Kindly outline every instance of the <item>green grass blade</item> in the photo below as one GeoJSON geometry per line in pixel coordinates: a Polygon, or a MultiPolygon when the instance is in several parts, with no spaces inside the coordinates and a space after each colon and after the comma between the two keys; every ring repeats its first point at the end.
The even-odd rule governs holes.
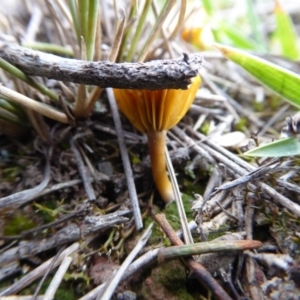
{"type": "Polygon", "coordinates": [[[118,61],[123,61],[125,57],[125,54],[124,54],[128,46],[128,41],[132,31],[134,25],[137,12],[138,5],[137,0],[131,0],[131,4],[130,11],[128,19],[128,25],[124,35],[122,43],[118,61]]]}
{"type": "Polygon", "coordinates": [[[99,10],[99,1],[97,0],[90,0],[89,6],[87,30],[86,40],[87,58],[89,61],[93,60],[95,48],[96,35],[98,14],[99,10]]]}
{"type": "Polygon", "coordinates": [[[275,11],[276,23],[276,30],[274,33],[274,37],[278,39],[279,42],[281,47],[282,55],[288,58],[295,60],[299,57],[299,53],[297,45],[297,34],[294,27],[293,23],[289,15],[283,10],[278,1],[276,1],[275,11]]]}
{"type": "Polygon", "coordinates": [[[43,85],[35,81],[20,70],[6,61],[4,59],[0,58],[0,67],[9,73],[13,76],[25,82],[38,90],[43,94],[48,96],[52,99],[59,102],[59,98],[57,94],[53,92],[43,85]]]}
{"type": "Polygon", "coordinates": [[[231,47],[218,44],[214,45],[222,52],[224,56],[243,67],[246,70],[253,76],[262,83],[287,100],[288,102],[297,107],[300,108],[300,76],[297,74],[265,60],[238,49],[231,47]]]}
{"type": "Polygon", "coordinates": [[[205,10],[208,15],[212,16],[214,12],[214,8],[213,1],[209,0],[203,0],[201,1],[203,6],[205,10]]]}
{"type": "Polygon", "coordinates": [[[251,30],[253,38],[256,43],[257,47],[257,51],[258,50],[266,51],[268,48],[266,42],[266,40],[260,25],[262,23],[257,13],[255,4],[256,2],[252,0],[246,0],[246,15],[248,19],[248,23],[251,27],[251,30]]]}
{"type": "Polygon", "coordinates": [[[80,26],[80,34],[84,39],[85,43],[88,32],[88,26],[89,8],[89,0],[78,0],[78,7],[80,26]]]}
{"type": "Polygon", "coordinates": [[[1,99],[0,97],[0,107],[6,110],[15,115],[21,119],[26,119],[26,114],[23,109],[22,106],[12,102],[6,99],[4,98],[6,97],[2,97],[1,99]]]}
{"type": "Polygon", "coordinates": [[[129,50],[126,57],[127,58],[124,60],[128,62],[132,60],[134,53],[136,50],[137,45],[142,33],[143,27],[150,8],[151,6],[152,0],[146,0],[145,2],[141,16],[139,17],[137,27],[129,50]]]}
{"type": "Polygon", "coordinates": [[[244,155],[254,157],[279,157],[292,156],[300,154],[300,143],[297,138],[285,138],[287,139],[283,139],[276,141],[270,143],[262,146],[260,146],[250,150],[243,154],[244,155]]]}
{"type": "Polygon", "coordinates": [[[40,51],[48,53],[57,54],[55,55],[65,56],[74,57],[74,51],[71,49],[60,45],[48,43],[36,42],[32,42],[34,43],[23,43],[22,46],[27,48],[31,48],[31,49],[40,51]]]}
{"type": "Polygon", "coordinates": [[[151,46],[160,32],[162,28],[163,24],[165,20],[169,14],[173,6],[175,5],[176,1],[174,0],[170,0],[166,1],[164,6],[157,19],[155,24],[152,29],[152,30],[139,55],[138,60],[139,62],[143,62],[145,59],[151,46]]]}
{"type": "Polygon", "coordinates": [[[214,29],[218,31],[218,33],[214,35],[219,39],[222,39],[229,40],[233,46],[244,49],[254,50],[258,50],[259,48],[258,44],[252,39],[246,35],[243,31],[238,29],[237,26],[224,21],[225,22],[220,22],[218,29],[214,29]]]}
{"type": "Polygon", "coordinates": [[[77,5],[76,0],[68,0],[68,2],[69,6],[73,21],[75,31],[78,43],[80,46],[80,34],[81,36],[80,29],[80,23],[78,13],[77,5]]]}

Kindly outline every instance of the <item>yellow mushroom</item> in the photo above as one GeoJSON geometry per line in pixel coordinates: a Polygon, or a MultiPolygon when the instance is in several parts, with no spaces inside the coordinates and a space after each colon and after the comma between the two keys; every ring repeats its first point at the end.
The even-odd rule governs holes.
{"type": "Polygon", "coordinates": [[[199,75],[192,79],[192,82],[187,90],[177,90],[173,89],[157,90],[142,90],[120,89],[114,89],[114,93],[119,107],[123,113],[139,131],[146,133],[148,140],[148,144],[154,181],[162,199],[166,202],[173,200],[174,196],[172,186],[166,171],[165,145],[166,141],[166,132],[178,123],[186,113],[193,101],[196,93],[199,88],[201,80],[199,75]]]}

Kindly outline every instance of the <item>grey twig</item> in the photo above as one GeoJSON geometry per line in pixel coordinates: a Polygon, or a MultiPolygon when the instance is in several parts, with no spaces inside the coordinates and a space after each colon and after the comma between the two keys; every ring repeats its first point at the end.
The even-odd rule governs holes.
{"type": "Polygon", "coordinates": [[[117,134],[120,151],[121,155],[128,188],[129,195],[131,202],[135,223],[137,231],[143,228],[143,223],[137,196],[133,175],[132,169],[130,163],[129,156],[127,150],[124,136],[122,126],[118,109],[113,93],[112,89],[107,89],[107,94],[112,113],[113,118],[117,134]]]}
{"type": "Polygon", "coordinates": [[[191,55],[184,54],[182,58],[165,60],[156,60],[144,63],[115,63],[107,61],[90,62],[86,61],[65,58],[33,50],[9,43],[4,42],[0,42],[0,57],[18,68],[28,75],[33,76],[40,76],[67,82],[72,82],[82,84],[99,86],[103,88],[107,87],[129,89],[151,89],[151,90],[172,88],[175,89],[186,89],[191,82],[191,78],[197,76],[198,72],[202,65],[203,59],[199,54],[191,55]]]}
{"type": "Polygon", "coordinates": [[[55,259],[54,257],[45,262],[41,265],[32,271],[30,272],[21,279],[12,284],[11,286],[5,289],[0,292],[0,296],[5,296],[15,294],[22,290],[24,288],[29,285],[34,281],[41,277],[42,277],[49,267],[51,264],[51,271],[55,268],[59,265],[60,265],[64,258],[71,254],[75,252],[79,249],[79,243],[74,243],[63,251],[55,261],[52,265],[52,261],[55,259]]]}
{"type": "Polygon", "coordinates": [[[90,181],[88,178],[89,177],[87,173],[86,168],[80,153],[77,147],[77,145],[75,140],[76,139],[72,137],[69,142],[76,161],[77,167],[84,185],[85,191],[89,200],[90,201],[94,201],[96,198],[94,190],[90,181]]]}
{"type": "Polygon", "coordinates": [[[18,246],[9,249],[0,255],[0,266],[4,265],[17,260],[26,258],[44,251],[49,250],[64,244],[73,242],[81,239],[82,236],[86,237],[91,234],[107,229],[117,224],[123,223],[129,220],[128,218],[122,217],[131,211],[118,211],[107,215],[97,216],[86,216],[80,227],[76,224],[72,223],[58,231],[52,236],[48,238],[20,242],[18,246]]]}

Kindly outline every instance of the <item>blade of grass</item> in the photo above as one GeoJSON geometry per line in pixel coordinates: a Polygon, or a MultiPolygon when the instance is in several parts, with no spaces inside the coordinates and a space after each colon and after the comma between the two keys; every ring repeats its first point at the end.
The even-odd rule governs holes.
{"type": "Polygon", "coordinates": [[[34,128],[43,141],[44,141],[49,144],[53,141],[52,140],[49,130],[49,129],[44,120],[43,116],[39,113],[31,109],[25,108],[29,121],[30,119],[31,124],[34,128]]]}
{"type": "Polygon", "coordinates": [[[300,153],[300,144],[297,138],[285,138],[287,139],[283,139],[279,140],[257,147],[246,152],[243,155],[254,157],[281,157],[299,155],[300,153]]]}
{"type": "Polygon", "coordinates": [[[13,101],[31,109],[37,112],[54,120],[58,121],[62,123],[69,123],[68,120],[67,116],[63,113],[57,110],[46,104],[38,102],[21,94],[16,92],[1,85],[0,86],[0,94],[12,101],[13,101]]]}
{"type": "Polygon", "coordinates": [[[256,44],[257,50],[259,50],[266,51],[268,48],[266,42],[266,40],[261,27],[262,22],[260,20],[256,10],[256,5],[255,7],[256,2],[252,0],[245,0],[246,2],[246,11],[248,20],[248,24],[251,26],[251,30],[253,38],[256,44]]]}
{"type": "Polygon", "coordinates": [[[245,35],[244,31],[243,31],[239,29],[234,25],[228,22],[224,21],[220,22],[218,28],[213,30],[214,34],[221,43],[223,38],[226,42],[226,40],[230,40],[231,44],[239,48],[246,49],[257,50],[259,47],[257,43],[252,39],[249,37],[245,35]],[[218,31],[216,34],[214,32],[218,31]]]}
{"type": "MultiPolygon", "coordinates": [[[[73,111],[75,117],[79,119],[85,119],[88,115],[89,113],[85,110],[87,98],[87,86],[83,84],[79,84],[78,86],[75,103],[73,111]]],[[[81,52],[81,58],[82,60],[86,60],[86,46],[84,38],[81,35],[81,48],[80,46],[81,52]]]]}
{"type": "Polygon", "coordinates": [[[97,25],[95,43],[95,49],[94,60],[97,61],[101,60],[102,55],[101,46],[102,35],[101,28],[101,19],[100,8],[99,6],[98,12],[97,25]]]}
{"type": "Polygon", "coordinates": [[[48,96],[52,99],[59,102],[59,98],[57,94],[53,92],[43,85],[35,81],[20,70],[14,66],[4,60],[5,59],[0,58],[0,67],[9,73],[13,76],[16,77],[25,82],[29,85],[35,88],[43,94],[48,96]]]}
{"type": "Polygon", "coordinates": [[[77,5],[76,0],[68,0],[68,2],[70,10],[72,16],[73,24],[75,31],[78,43],[80,46],[80,23],[78,13],[77,5]]]}
{"type": "Polygon", "coordinates": [[[219,44],[215,44],[216,48],[217,48],[222,52],[224,56],[233,61],[241,66],[246,70],[253,76],[262,83],[287,100],[288,102],[297,107],[300,108],[300,76],[297,74],[265,60],[238,49],[232,47],[226,46],[219,44]]]}
{"type": "Polygon", "coordinates": [[[123,39],[121,48],[118,61],[123,61],[123,59],[125,56],[124,54],[128,45],[127,43],[132,31],[134,22],[135,21],[137,12],[138,4],[137,0],[132,0],[131,3],[130,11],[127,24],[127,28],[125,31],[124,37],[123,39]]]}
{"type": "Polygon", "coordinates": [[[128,52],[126,57],[125,60],[126,61],[128,62],[132,60],[135,50],[136,52],[137,45],[141,35],[146,18],[148,14],[149,10],[151,6],[152,0],[146,0],[145,2],[141,16],[138,18],[138,22],[137,27],[128,52]]]}
{"type": "Polygon", "coordinates": [[[211,16],[213,15],[215,10],[214,8],[213,1],[209,0],[203,0],[201,1],[204,8],[207,14],[211,16]]]}
{"type": "Polygon", "coordinates": [[[88,20],[87,29],[86,40],[87,60],[93,60],[95,48],[96,34],[97,29],[99,6],[99,1],[97,0],[90,0],[89,3],[88,20]]]}
{"type": "Polygon", "coordinates": [[[108,60],[112,62],[115,62],[118,56],[118,54],[120,50],[122,40],[124,35],[124,31],[126,23],[125,11],[122,8],[121,11],[122,15],[118,25],[117,30],[115,35],[113,44],[109,55],[108,60]]]}
{"type": "Polygon", "coordinates": [[[187,218],[184,207],[177,180],[176,179],[175,173],[169,154],[167,147],[165,149],[166,160],[167,166],[169,173],[173,189],[177,207],[179,217],[184,240],[186,245],[187,244],[192,244],[194,243],[193,238],[189,229],[187,218]]]}
{"type": "Polygon", "coordinates": [[[74,57],[74,52],[72,49],[59,45],[47,43],[37,42],[33,42],[35,43],[23,43],[22,46],[35,50],[37,50],[50,53],[59,55],[66,56],[74,57]]]}
{"type": "Polygon", "coordinates": [[[20,120],[20,118],[16,115],[10,111],[9,111],[1,106],[3,105],[0,105],[0,119],[14,123],[20,125],[24,123],[24,121],[20,120]]]}
{"type": "Polygon", "coordinates": [[[19,105],[10,101],[4,97],[2,98],[4,99],[0,99],[0,107],[6,110],[15,115],[21,120],[24,119],[22,120],[26,119],[26,115],[22,107],[19,105]]]}
{"type": "Polygon", "coordinates": [[[86,42],[86,38],[88,34],[88,25],[89,9],[89,5],[90,1],[86,0],[78,0],[78,12],[80,24],[80,34],[84,39],[85,43],[86,42]]]}
{"type": "Polygon", "coordinates": [[[138,57],[138,62],[143,62],[145,59],[151,46],[158,35],[160,31],[165,20],[176,2],[175,0],[170,0],[165,2],[165,5],[162,10],[151,32],[142,49],[138,57]]]}
{"type": "Polygon", "coordinates": [[[276,29],[274,33],[274,37],[278,39],[281,47],[282,55],[288,58],[295,60],[299,57],[299,53],[298,49],[297,44],[298,37],[292,21],[289,15],[283,9],[280,4],[278,0],[275,3],[275,7],[274,11],[276,19],[276,29]]]}
{"type": "Polygon", "coordinates": [[[175,38],[177,34],[184,22],[185,14],[186,13],[187,1],[185,0],[181,0],[181,4],[180,11],[177,24],[176,25],[173,31],[169,37],[169,40],[171,40],[175,38]]]}
{"type": "MultiPolygon", "coordinates": [[[[123,38],[126,21],[125,14],[124,10],[121,10],[122,14],[122,17],[118,25],[113,44],[111,48],[111,51],[108,58],[109,61],[115,62],[118,56],[118,54],[120,50],[121,43],[123,38]]],[[[83,114],[84,118],[88,117],[93,108],[95,103],[99,97],[103,89],[100,87],[96,87],[92,92],[86,102],[83,109],[84,113],[83,114]]]]}

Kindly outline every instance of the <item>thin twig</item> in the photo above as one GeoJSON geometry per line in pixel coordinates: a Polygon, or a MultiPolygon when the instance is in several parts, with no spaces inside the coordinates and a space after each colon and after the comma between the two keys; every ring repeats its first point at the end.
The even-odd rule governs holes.
{"type": "Polygon", "coordinates": [[[69,59],[29,49],[12,44],[0,42],[0,57],[14,65],[28,75],[33,76],[40,76],[67,82],[72,82],[82,84],[99,86],[103,88],[109,87],[131,89],[149,89],[153,90],[170,88],[179,89],[187,89],[191,83],[191,79],[199,74],[198,72],[202,65],[202,58],[199,54],[189,55],[187,60],[182,57],[178,59],[170,60],[156,60],[144,63],[115,63],[107,61],[91,62],[81,60],[69,59]]]}
{"type": "MultiPolygon", "coordinates": [[[[51,258],[35,269],[29,273],[21,279],[13,284],[9,287],[0,292],[0,296],[5,296],[15,294],[17,293],[30,284],[42,276],[51,264],[54,258],[51,258]]],[[[53,265],[52,268],[53,269],[59,265],[60,265],[64,258],[69,255],[75,252],[79,249],[79,245],[78,243],[74,243],[63,251],[57,259],[53,265]]]]}
{"type": "Polygon", "coordinates": [[[136,228],[138,230],[143,228],[143,224],[140,210],[137,195],[131,167],[127,150],[121,122],[120,117],[115,99],[113,93],[112,89],[107,89],[107,94],[109,102],[112,112],[113,119],[115,124],[116,132],[117,130],[118,141],[120,149],[124,170],[128,187],[128,190],[130,198],[134,216],[136,228]]]}
{"type": "Polygon", "coordinates": [[[125,211],[118,211],[110,214],[97,216],[86,216],[82,222],[82,224],[80,227],[76,224],[72,223],[65,227],[61,229],[51,236],[47,238],[25,241],[21,243],[17,246],[9,249],[0,255],[0,266],[4,265],[13,261],[14,261],[30,257],[30,256],[52,249],[61,245],[79,240],[83,237],[86,237],[90,235],[98,232],[101,230],[105,230],[117,224],[123,223],[129,220],[122,216],[131,212],[127,210],[125,211]]]}
{"type": "Polygon", "coordinates": [[[255,249],[261,247],[262,245],[261,241],[245,240],[240,241],[232,240],[232,241],[229,240],[225,241],[215,241],[196,243],[192,245],[173,246],[165,248],[159,250],[158,254],[158,258],[160,262],[165,261],[163,260],[168,259],[187,256],[196,255],[207,253],[229,251],[235,251],[240,250],[255,249]]]}
{"type": "Polygon", "coordinates": [[[84,185],[85,191],[89,200],[90,201],[94,201],[96,198],[93,187],[92,188],[91,182],[92,181],[88,180],[88,177],[84,163],[79,151],[77,148],[76,142],[74,138],[72,137],[69,142],[73,153],[74,154],[78,169],[79,172],[84,185]]]}
{"type": "Polygon", "coordinates": [[[62,247],[56,254],[52,261],[45,272],[44,272],[43,276],[35,290],[32,300],[36,300],[36,299],[41,288],[50,272],[53,268],[53,266],[60,255],[63,251],[65,247],[62,247]]]}

